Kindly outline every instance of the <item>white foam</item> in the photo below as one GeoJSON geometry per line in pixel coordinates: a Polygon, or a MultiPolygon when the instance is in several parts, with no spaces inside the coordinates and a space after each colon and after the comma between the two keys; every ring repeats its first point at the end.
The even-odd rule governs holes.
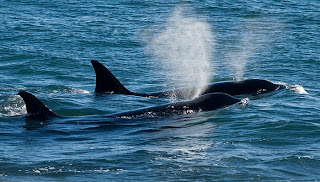
{"type": "Polygon", "coordinates": [[[86,90],[79,89],[71,88],[71,92],[74,93],[80,93],[89,94],[90,92],[86,90]]]}
{"type": "Polygon", "coordinates": [[[16,116],[25,114],[27,113],[26,108],[26,107],[23,100],[20,96],[16,95],[11,95],[7,97],[4,102],[0,104],[0,117],[16,116]]]}
{"type": "Polygon", "coordinates": [[[245,98],[241,100],[239,104],[239,105],[244,106],[246,106],[249,102],[249,98],[245,98]]]}
{"type": "Polygon", "coordinates": [[[291,90],[295,92],[295,93],[302,94],[308,94],[308,93],[304,88],[303,86],[299,85],[292,85],[291,88],[288,88],[291,90]]]}
{"type": "Polygon", "coordinates": [[[285,83],[278,83],[276,84],[280,84],[286,87],[286,89],[293,91],[298,94],[308,94],[308,93],[304,88],[302,85],[296,85],[298,84],[292,85],[285,83]]]}
{"type": "Polygon", "coordinates": [[[57,93],[61,92],[66,93],[78,93],[89,94],[90,92],[86,90],[79,89],[68,87],[61,87],[63,88],[59,88],[52,91],[52,93],[57,93]]]}

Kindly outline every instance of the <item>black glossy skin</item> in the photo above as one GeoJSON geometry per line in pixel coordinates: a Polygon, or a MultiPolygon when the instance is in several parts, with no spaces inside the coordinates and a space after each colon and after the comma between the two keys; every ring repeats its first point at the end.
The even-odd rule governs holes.
{"type": "Polygon", "coordinates": [[[203,95],[195,99],[188,101],[177,102],[175,103],[158,106],[132,111],[111,115],[109,116],[124,117],[133,117],[142,116],[146,114],[148,115],[157,116],[163,116],[168,115],[181,114],[190,112],[209,111],[214,110],[232,105],[241,101],[241,100],[224,93],[212,93],[204,95],[203,95]]]}
{"type": "MultiPolygon", "coordinates": [[[[123,86],[119,81],[107,68],[97,61],[93,60],[91,62],[94,68],[96,75],[96,84],[95,93],[102,94],[122,94],[139,96],[146,97],[171,97],[173,96],[177,98],[181,98],[186,99],[184,93],[188,93],[192,90],[195,90],[195,88],[186,88],[168,91],[151,93],[135,93],[130,91],[123,86]]],[[[277,90],[284,88],[284,86],[270,82],[270,81],[258,79],[249,79],[242,81],[231,81],[215,83],[210,84],[206,86],[202,94],[202,95],[215,92],[222,92],[228,94],[232,96],[245,94],[254,95],[265,93],[277,90]]]]}
{"type": "MultiPolygon", "coordinates": [[[[214,83],[207,85],[202,93],[202,95],[206,95],[204,94],[219,92],[228,94],[232,96],[239,95],[244,95],[246,94],[251,95],[255,95],[259,94],[266,93],[284,88],[282,85],[274,84],[273,83],[266,80],[254,79],[246,79],[248,80],[240,81],[233,81],[214,83]]],[[[146,94],[135,93],[134,95],[140,96],[159,97],[169,97],[173,95],[176,97],[181,98],[185,98],[183,93],[187,93],[191,90],[196,88],[182,88],[184,89],[180,89],[169,91],[146,94]]]]}
{"type": "MultiPolygon", "coordinates": [[[[160,116],[164,116],[171,115],[188,113],[190,110],[191,112],[208,111],[213,110],[229,106],[234,104],[240,102],[240,100],[224,93],[210,93],[212,94],[207,94],[199,97],[195,99],[188,101],[179,102],[153,107],[142,109],[110,115],[107,115],[107,117],[134,117],[147,115],[160,116]]],[[[23,99],[26,104],[28,116],[27,114],[27,119],[39,120],[43,121],[48,120],[52,117],[61,117],[56,114],[47,107],[41,101],[31,94],[27,92],[19,92],[18,95],[20,95],[23,99]]]]}
{"type": "Polygon", "coordinates": [[[26,105],[27,113],[28,113],[27,118],[30,119],[35,119],[43,121],[47,120],[51,117],[57,116],[54,112],[45,105],[38,99],[33,95],[27,92],[19,92],[18,95],[20,95],[23,99],[26,105]]]}

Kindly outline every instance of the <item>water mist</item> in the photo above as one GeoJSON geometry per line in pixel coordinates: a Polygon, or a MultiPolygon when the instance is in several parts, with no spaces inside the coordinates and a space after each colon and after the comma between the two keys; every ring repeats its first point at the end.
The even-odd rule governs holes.
{"type": "Polygon", "coordinates": [[[228,54],[228,58],[230,61],[230,66],[232,69],[236,80],[242,80],[248,62],[261,47],[266,47],[271,44],[274,39],[274,35],[270,35],[270,33],[280,29],[280,24],[276,22],[261,21],[253,20],[246,20],[240,28],[241,37],[238,45],[232,52],[228,54]]]}
{"type": "Polygon", "coordinates": [[[205,89],[203,86],[209,84],[213,71],[211,63],[211,60],[214,49],[213,48],[213,39],[210,27],[207,22],[198,19],[184,16],[184,11],[180,8],[176,8],[167,21],[164,31],[154,36],[149,45],[153,55],[159,60],[161,61],[163,68],[166,73],[166,78],[169,84],[173,87],[194,87],[194,89],[184,93],[184,98],[194,98],[201,94],[201,92],[205,89]]]}
{"type": "Polygon", "coordinates": [[[230,64],[234,74],[236,80],[240,81],[243,77],[246,65],[249,59],[251,58],[255,51],[256,47],[252,44],[253,38],[250,33],[245,32],[243,39],[240,44],[239,49],[231,54],[230,57],[230,64]]]}

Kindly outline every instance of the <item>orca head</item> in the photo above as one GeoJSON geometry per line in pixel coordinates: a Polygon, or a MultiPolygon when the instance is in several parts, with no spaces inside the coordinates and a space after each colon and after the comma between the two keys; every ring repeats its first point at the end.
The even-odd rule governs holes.
{"type": "Polygon", "coordinates": [[[245,92],[250,93],[254,93],[254,95],[263,94],[261,93],[266,93],[281,89],[283,88],[281,85],[272,83],[272,82],[266,80],[258,79],[249,79],[247,80],[241,81],[244,85],[243,89],[246,89],[245,92]]]}

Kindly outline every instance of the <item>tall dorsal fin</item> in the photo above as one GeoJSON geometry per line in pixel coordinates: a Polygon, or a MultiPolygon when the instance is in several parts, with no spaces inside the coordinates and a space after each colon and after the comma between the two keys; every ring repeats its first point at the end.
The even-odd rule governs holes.
{"type": "Polygon", "coordinates": [[[103,65],[97,61],[93,60],[91,60],[91,62],[94,68],[96,75],[96,82],[95,93],[105,93],[124,94],[130,94],[131,92],[123,86],[115,76],[103,65]]]}
{"type": "Polygon", "coordinates": [[[35,119],[44,121],[49,119],[49,117],[53,117],[58,115],[54,113],[54,112],[45,105],[38,99],[33,95],[27,92],[23,91],[18,93],[23,99],[26,105],[26,107],[28,115],[27,117],[31,119],[35,119]]]}

